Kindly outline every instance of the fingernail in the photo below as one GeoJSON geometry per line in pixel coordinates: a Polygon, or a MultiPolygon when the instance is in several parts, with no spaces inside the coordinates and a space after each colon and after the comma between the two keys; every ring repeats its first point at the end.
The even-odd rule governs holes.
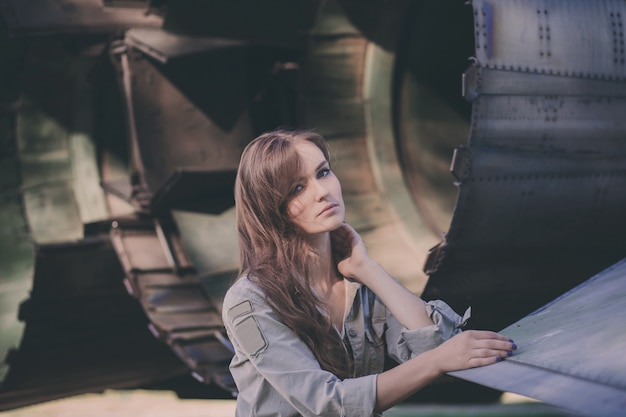
{"type": "Polygon", "coordinates": [[[499,362],[503,360],[503,358],[499,356],[496,357],[496,362],[499,362]]]}
{"type": "Polygon", "coordinates": [[[507,351],[507,356],[512,356],[513,354],[513,352],[511,351],[507,351]]]}
{"type": "Polygon", "coordinates": [[[512,345],[512,350],[516,350],[518,348],[516,344],[514,342],[512,345]]]}
{"type": "Polygon", "coordinates": [[[510,338],[509,337],[509,342],[514,343],[514,340],[510,338]]]}

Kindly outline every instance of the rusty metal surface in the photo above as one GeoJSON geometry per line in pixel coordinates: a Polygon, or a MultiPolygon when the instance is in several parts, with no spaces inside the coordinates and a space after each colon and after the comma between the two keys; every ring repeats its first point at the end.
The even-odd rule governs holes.
{"type": "Polygon", "coordinates": [[[114,30],[123,30],[130,27],[161,27],[163,22],[160,16],[148,14],[143,9],[127,9],[105,8],[101,0],[1,0],[0,5],[0,11],[6,20],[10,33],[16,36],[67,33],[108,33],[114,30]]]}
{"type": "MultiPolygon", "coordinates": [[[[119,63],[119,75],[126,103],[128,131],[132,153],[132,168],[137,178],[136,184],[138,200],[150,200],[181,168],[191,172],[236,170],[239,153],[250,136],[250,123],[243,79],[245,72],[244,61],[245,53],[240,44],[212,48],[211,52],[192,56],[190,61],[176,61],[163,66],[155,62],[142,52],[122,45],[112,50],[114,61],[119,63]],[[200,91],[213,91],[205,95],[200,91]]],[[[150,202],[140,201],[139,206],[150,202]]]]}
{"type": "Polygon", "coordinates": [[[229,47],[241,46],[242,42],[237,40],[212,38],[195,36],[185,36],[173,34],[158,29],[134,28],[129,30],[125,34],[125,40],[128,45],[140,50],[158,61],[164,64],[169,60],[173,58],[177,58],[229,47]]]}
{"type": "Polygon", "coordinates": [[[112,243],[121,261],[126,276],[125,283],[127,291],[139,301],[150,321],[150,329],[155,336],[167,344],[172,350],[189,368],[197,379],[207,384],[215,384],[221,387],[228,393],[236,390],[228,369],[228,364],[232,356],[232,347],[226,338],[220,312],[210,298],[206,296],[199,278],[193,266],[188,263],[182,252],[173,250],[182,246],[173,242],[180,240],[174,227],[165,228],[158,222],[128,219],[114,222],[110,231],[112,243]]]}
{"type": "Polygon", "coordinates": [[[623,305],[626,298],[626,260],[622,260],[524,318],[503,329],[501,333],[514,339],[520,348],[513,357],[492,366],[451,373],[454,376],[527,396],[589,416],[623,416],[626,412],[626,334],[623,329],[626,322],[626,310],[623,305]]]}
{"type": "Polygon", "coordinates": [[[62,244],[37,246],[34,277],[29,297],[21,301],[19,310],[14,313],[24,325],[24,332],[19,342],[4,357],[10,369],[2,382],[0,393],[0,410],[17,407],[64,396],[68,393],[96,392],[109,387],[128,388],[187,374],[187,369],[165,345],[154,339],[148,328],[148,321],[137,304],[129,298],[123,284],[124,275],[107,235],[96,230],[81,241],[62,244]]]}
{"type": "Polygon", "coordinates": [[[167,8],[167,13],[164,19],[163,28],[170,33],[246,40],[261,44],[274,44],[288,46],[302,46],[303,35],[315,24],[320,9],[324,4],[324,0],[273,0],[271,5],[260,2],[252,2],[245,0],[233,0],[226,2],[219,0],[207,0],[200,2],[193,0],[160,0],[156,3],[167,8]]]}

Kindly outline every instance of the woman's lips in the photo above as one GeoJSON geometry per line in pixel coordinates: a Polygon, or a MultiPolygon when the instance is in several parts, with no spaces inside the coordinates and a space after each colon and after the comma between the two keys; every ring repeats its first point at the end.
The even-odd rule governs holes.
{"type": "Polygon", "coordinates": [[[332,210],[338,206],[337,202],[326,206],[319,214],[320,215],[322,215],[332,210]]]}

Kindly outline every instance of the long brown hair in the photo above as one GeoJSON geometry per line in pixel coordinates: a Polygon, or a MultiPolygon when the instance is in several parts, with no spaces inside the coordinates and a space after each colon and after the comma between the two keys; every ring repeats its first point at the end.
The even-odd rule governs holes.
{"type": "Polygon", "coordinates": [[[260,286],[273,310],[291,330],[295,332],[309,347],[322,367],[343,379],[350,376],[351,361],[341,340],[328,318],[318,308],[325,308],[324,303],[311,289],[307,272],[307,257],[310,250],[302,233],[289,217],[287,209],[295,179],[301,175],[301,163],[294,146],[296,142],[306,140],[315,144],[329,162],[329,149],[323,138],[315,132],[300,130],[276,130],[261,135],[248,144],[242,154],[235,185],[235,200],[240,256],[240,276],[246,275],[260,286]]]}

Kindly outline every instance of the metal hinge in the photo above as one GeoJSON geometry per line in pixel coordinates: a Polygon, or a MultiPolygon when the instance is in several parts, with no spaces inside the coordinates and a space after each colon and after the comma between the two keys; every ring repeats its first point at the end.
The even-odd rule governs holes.
{"type": "Polygon", "coordinates": [[[453,157],[451,162],[450,171],[455,178],[458,182],[462,182],[468,178],[470,174],[471,167],[472,161],[472,155],[470,150],[465,146],[460,146],[456,148],[455,147],[453,157]]]}

